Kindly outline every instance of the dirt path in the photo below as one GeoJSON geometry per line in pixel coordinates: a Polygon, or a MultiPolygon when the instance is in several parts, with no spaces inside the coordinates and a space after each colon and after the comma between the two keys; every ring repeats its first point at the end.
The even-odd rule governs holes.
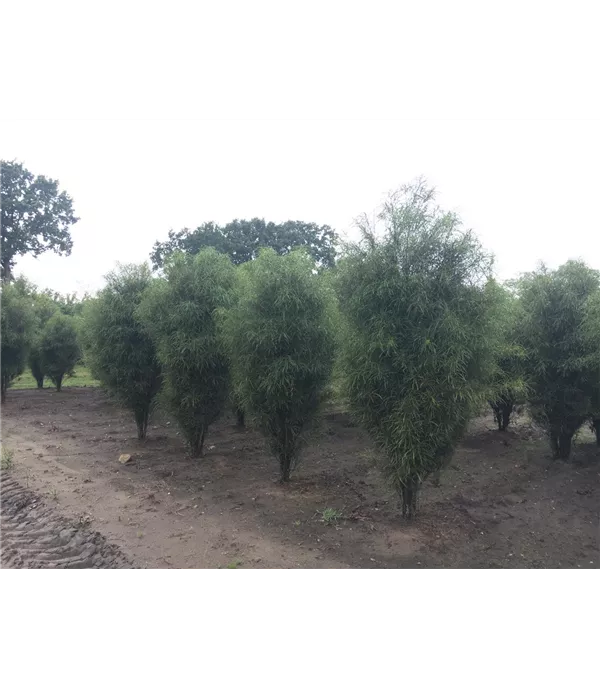
{"type": "Polygon", "coordinates": [[[462,445],[440,488],[425,487],[419,521],[408,526],[399,516],[396,499],[383,484],[372,462],[372,448],[367,438],[342,414],[327,417],[288,487],[278,485],[275,461],[265,453],[262,439],[251,430],[237,431],[232,418],[224,418],[210,432],[207,456],[196,462],[187,457],[180,437],[167,419],[155,418],[146,443],[137,443],[133,422],[98,389],[68,389],[58,394],[50,390],[12,391],[3,412],[3,440],[16,453],[10,477],[52,505],[52,512],[72,523],[88,522],[136,566],[165,568],[236,567],[265,568],[434,567],[599,566],[598,502],[600,497],[597,456],[594,446],[578,447],[575,466],[549,462],[545,445],[527,426],[501,437],[485,419],[478,422],[462,445]],[[340,517],[329,524],[322,521],[322,511],[334,508],[340,517]],[[122,452],[135,455],[131,464],[121,465],[117,459],[122,452]]]}

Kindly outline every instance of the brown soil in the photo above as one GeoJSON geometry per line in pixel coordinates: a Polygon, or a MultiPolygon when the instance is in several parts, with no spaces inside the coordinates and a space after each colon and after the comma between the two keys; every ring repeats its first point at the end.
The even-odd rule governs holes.
{"type": "MultiPolygon", "coordinates": [[[[10,477],[12,491],[27,486],[28,499],[44,502],[43,514],[27,514],[28,529],[40,518],[46,519],[39,529],[46,539],[35,543],[36,529],[21,543],[9,529],[8,512],[2,514],[3,565],[44,566],[44,547],[62,547],[56,535],[70,524],[87,524],[98,553],[112,547],[110,557],[96,556],[96,562],[66,548],[78,565],[126,565],[162,568],[259,568],[556,567],[598,568],[599,560],[599,456],[595,444],[585,442],[575,447],[572,463],[553,462],[540,434],[523,422],[504,434],[495,430],[491,418],[477,419],[438,486],[424,485],[419,516],[412,524],[402,521],[396,498],[383,484],[374,463],[371,441],[342,413],[327,414],[288,486],[277,484],[277,464],[265,451],[263,441],[254,430],[236,430],[234,417],[225,417],[210,430],[205,458],[189,459],[177,430],[167,419],[155,418],[144,443],[137,442],[132,417],[116,407],[103,390],[70,388],[57,393],[52,390],[11,390],[3,410],[3,441],[15,452],[10,477]],[[336,522],[324,523],[321,512],[329,508],[342,513],[336,522]],[[134,455],[132,462],[123,466],[117,459],[122,452],[134,455]]],[[[90,542],[79,536],[84,548],[90,542]]]]}

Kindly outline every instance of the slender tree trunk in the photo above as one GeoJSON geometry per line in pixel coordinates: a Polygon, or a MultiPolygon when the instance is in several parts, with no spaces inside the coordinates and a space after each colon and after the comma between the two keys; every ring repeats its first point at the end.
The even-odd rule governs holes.
{"type": "Polygon", "coordinates": [[[492,402],[490,401],[489,403],[491,408],[492,408],[495,421],[497,423],[499,431],[500,430],[502,430],[502,426],[501,417],[500,413],[499,406],[496,402],[492,402]]]}
{"type": "Polygon", "coordinates": [[[280,466],[280,471],[281,475],[280,480],[283,483],[289,483],[292,467],[292,461],[296,451],[295,438],[288,424],[288,420],[285,413],[279,412],[278,433],[279,458],[280,466]]]}
{"type": "Polygon", "coordinates": [[[570,457],[571,452],[572,440],[572,435],[567,433],[561,433],[559,440],[559,458],[568,461],[570,457]]]}
{"type": "Polygon", "coordinates": [[[236,410],[236,416],[237,420],[236,424],[238,428],[244,428],[245,426],[245,414],[244,410],[238,407],[236,410]]]}
{"type": "Polygon", "coordinates": [[[205,435],[205,426],[202,426],[201,431],[196,433],[192,439],[190,443],[190,448],[191,454],[193,458],[198,458],[203,456],[203,450],[205,435]]]}
{"type": "Polygon", "coordinates": [[[600,446],[600,418],[597,418],[593,419],[593,426],[596,436],[596,442],[597,446],[600,446]]]}
{"type": "Polygon", "coordinates": [[[514,404],[510,401],[502,400],[498,402],[490,402],[490,405],[494,413],[494,418],[499,431],[506,431],[510,423],[510,419],[514,406],[514,404]]]}
{"type": "Polygon", "coordinates": [[[402,504],[402,516],[408,520],[410,520],[416,515],[417,509],[417,500],[420,487],[420,481],[416,478],[409,478],[402,488],[400,493],[402,504]]]}
{"type": "Polygon", "coordinates": [[[63,375],[61,375],[57,377],[56,382],[56,391],[59,392],[61,391],[62,385],[63,375]]]}
{"type": "Polygon", "coordinates": [[[280,479],[282,483],[287,483],[290,481],[291,467],[291,457],[288,452],[284,452],[280,457],[280,463],[281,479],[280,479]]]}
{"type": "Polygon", "coordinates": [[[149,414],[147,409],[140,411],[136,412],[135,417],[136,415],[137,435],[139,441],[146,439],[149,414]]]}
{"type": "Polygon", "coordinates": [[[36,378],[37,388],[39,389],[43,389],[44,379],[44,377],[38,377],[36,378]]]}
{"type": "Polygon", "coordinates": [[[6,376],[2,375],[1,378],[1,388],[0,399],[1,403],[5,403],[6,399],[7,390],[8,384],[8,380],[6,376]]]}
{"type": "Polygon", "coordinates": [[[550,431],[550,443],[554,459],[558,459],[560,457],[559,444],[559,436],[560,434],[558,430],[551,428],[550,431]]]}
{"type": "Polygon", "coordinates": [[[502,419],[501,430],[503,431],[507,430],[510,422],[510,418],[513,410],[513,403],[505,403],[502,408],[502,419]]]}
{"type": "Polygon", "coordinates": [[[501,431],[503,430],[502,416],[499,409],[496,409],[494,413],[496,422],[498,427],[498,430],[501,431]]]}

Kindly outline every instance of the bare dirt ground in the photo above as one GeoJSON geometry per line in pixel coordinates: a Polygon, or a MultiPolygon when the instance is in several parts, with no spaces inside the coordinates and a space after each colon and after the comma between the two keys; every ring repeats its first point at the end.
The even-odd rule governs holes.
{"type": "Polygon", "coordinates": [[[2,566],[126,566],[170,568],[409,568],[446,567],[475,568],[522,567],[599,568],[600,455],[594,443],[576,445],[571,464],[552,462],[545,442],[534,429],[522,422],[509,432],[498,433],[489,417],[476,420],[439,485],[425,484],[417,520],[408,524],[400,517],[396,496],[384,486],[373,463],[372,444],[344,413],[328,413],[288,487],[277,484],[277,464],[265,451],[262,439],[253,429],[237,430],[232,417],[225,417],[209,431],[206,457],[192,461],[173,425],[166,418],[155,417],[146,442],[138,443],[132,418],[114,405],[101,388],[51,390],[11,390],[2,411],[2,440],[14,453],[14,465],[2,478],[2,566]],[[342,512],[338,522],[324,523],[320,514],[328,508],[342,512]],[[121,465],[117,459],[122,452],[134,454],[131,464],[121,465]]]}

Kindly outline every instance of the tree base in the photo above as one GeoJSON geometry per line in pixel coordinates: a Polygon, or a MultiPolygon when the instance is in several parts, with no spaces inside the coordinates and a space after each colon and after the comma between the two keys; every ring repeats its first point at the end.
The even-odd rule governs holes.
{"type": "Polygon", "coordinates": [[[407,520],[411,520],[417,515],[417,506],[418,494],[420,487],[420,481],[417,479],[409,479],[400,490],[400,494],[402,509],[402,516],[407,520]]]}

